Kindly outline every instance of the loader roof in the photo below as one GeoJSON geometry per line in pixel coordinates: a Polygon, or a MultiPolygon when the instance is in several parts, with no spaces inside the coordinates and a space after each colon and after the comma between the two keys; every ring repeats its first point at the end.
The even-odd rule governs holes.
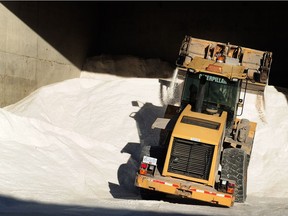
{"type": "Polygon", "coordinates": [[[244,66],[236,65],[231,65],[214,61],[214,60],[205,59],[197,56],[195,56],[191,62],[187,65],[187,68],[190,68],[194,70],[194,72],[203,72],[216,75],[225,77],[231,80],[236,78],[237,79],[246,79],[247,77],[247,73],[245,73],[245,68],[244,66]]]}

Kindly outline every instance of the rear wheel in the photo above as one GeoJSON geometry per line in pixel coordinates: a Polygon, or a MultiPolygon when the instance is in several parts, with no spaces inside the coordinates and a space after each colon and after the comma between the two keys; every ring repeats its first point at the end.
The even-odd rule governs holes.
{"type": "Polygon", "coordinates": [[[246,152],[241,149],[233,148],[227,148],[229,149],[224,149],[222,157],[222,170],[221,177],[226,179],[233,180],[236,182],[235,193],[235,201],[238,202],[245,202],[247,194],[247,177],[248,161],[248,157],[246,153],[246,152]]]}
{"type": "Polygon", "coordinates": [[[140,155],[139,162],[141,162],[142,161],[144,156],[150,156],[150,152],[151,146],[143,146],[141,150],[140,155]]]}

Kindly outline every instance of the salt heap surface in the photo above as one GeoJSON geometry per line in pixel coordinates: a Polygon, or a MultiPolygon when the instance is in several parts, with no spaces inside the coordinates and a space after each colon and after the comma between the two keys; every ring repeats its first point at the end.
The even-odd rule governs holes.
{"type": "MultiPolygon", "coordinates": [[[[162,115],[166,107],[161,108],[161,100],[159,96],[159,84],[157,79],[137,78],[123,78],[112,75],[98,74],[88,75],[83,73],[82,78],[73,79],[43,87],[21,101],[17,103],[1,109],[1,130],[2,162],[0,184],[1,190],[10,195],[30,198],[45,195],[44,199],[48,199],[51,194],[58,194],[60,190],[63,197],[78,197],[97,194],[101,197],[109,197],[109,191],[107,187],[107,180],[118,184],[117,170],[121,164],[125,162],[129,156],[120,153],[126,144],[132,142],[141,143],[135,119],[131,118],[131,114],[137,112],[141,108],[132,106],[132,101],[140,101],[144,103],[150,103],[159,108],[157,112],[153,109],[146,111],[146,123],[148,118],[154,119],[162,115]],[[105,181],[94,180],[100,175],[105,181]],[[77,190],[69,190],[77,185],[77,190]],[[93,192],[88,189],[93,185],[93,192]],[[94,189],[99,187],[100,193],[94,189]],[[49,194],[45,191],[50,187],[49,194]]],[[[288,197],[288,189],[285,184],[285,180],[288,176],[288,164],[287,160],[288,150],[288,120],[287,97],[272,86],[267,86],[264,93],[264,102],[262,107],[258,96],[247,92],[244,110],[242,118],[247,118],[258,123],[248,177],[248,195],[252,194],[257,196],[288,197]]],[[[149,134],[149,126],[140,133],[149,134]]],[[[153,132],[151,136],[159,135],[153,132]]],[[[156,137],[152,139],[158,142],[156,137]]]]}

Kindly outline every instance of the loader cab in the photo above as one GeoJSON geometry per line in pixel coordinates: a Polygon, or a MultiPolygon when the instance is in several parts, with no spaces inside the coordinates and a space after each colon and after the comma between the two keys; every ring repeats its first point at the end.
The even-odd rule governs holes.
{"type": "Polygon", "coordinates": [[[237,112],[237,106],[239,99],[241,88],[241,80],[232,81],[227,78],[213,74],[198,72],[200,73],[195,73],[187,72],[185,79],[181,101],[181,107],[184,108],[187,104],[191,104],[192,108],[192,111],[197,112],[205,113],[211,115],[221,115],[222,111],[227,111],[228,115],[226,128],[232,128],[233,122],[236,116],[237,112]]]}

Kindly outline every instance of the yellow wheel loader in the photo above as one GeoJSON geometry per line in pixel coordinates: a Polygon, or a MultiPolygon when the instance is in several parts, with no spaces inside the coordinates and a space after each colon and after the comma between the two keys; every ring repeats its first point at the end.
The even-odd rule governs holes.
{"type": "MultiPolygon", "coordinates": [[[[141,196],[145,199],[151,199],[168,194],[188,199],[192,199],[229,207],[233,206],[234,202],[245,202],[247,187],[247,171],[251,155],[257,123],[238,117],[242,113],[246,90],[263,91],[267,84],[272,61],[272,53],[267,51],[261,51],[230,44],[194,38],[186,35],[180,47],[179,56],[176,62],[176,76],[183,82],[176,84],[171,81],[169,87],[180,88],[181,96],[178,104],[168,104],[164,118],[159,118],[153,123],[152,128],[161,128],[159,146],[146,146],[142,149],[140,166],[136,175],[135,184],[140,190],[141,196]]],[[[166,80],[159,80],[161,84],[168,85],[166,80]]]]}

